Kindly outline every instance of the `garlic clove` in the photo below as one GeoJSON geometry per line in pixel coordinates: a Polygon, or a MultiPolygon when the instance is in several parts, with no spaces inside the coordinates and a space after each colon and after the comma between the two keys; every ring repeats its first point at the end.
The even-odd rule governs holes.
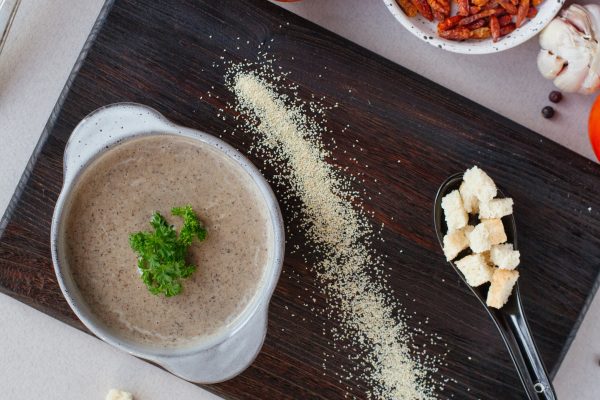
{"type": "Polygon", "coordinates": [[[547,50],[543,50],[538,54],[537,61],[538,68],[542,75],[547,79],[554,79],[562,70],[566,62],[561,58],[551,52],[547,50]]]}
{"type": "MultiPolygon", "coordinates": [[[[600,86],[600,47],[593,54],[592,60],[589,65],[589,69],[588,74],[579,91],[585,94],[590,94],[597,90],[600,86]]],[[[600,7],[598,7],[599,17],[600,15],[600,7]]],[[[600,19],[597,20],[600,21],[600,19]]]]}
{"type": "Polygon", "coordinates": [[[583,94],[591,94],[595,92],[599,87],[600,89],[600,75],[596,74],[588,74],[588,75],[582,84],[578,91],[583,94]]]}
{"type": "MultiPolygon", "coordinates": [[[[590,71],[580,90],[580,92],[587,94],[591,94],[600,88],[600,45],[597,44],[593,59],[590,65],[590,71]]],[[[600,37],[600,6],[595,4],[591,4],[585,6],[589,13],[592,26],[592,40],[598,41],[600,37]]]]}
{"type": "Polygon", "coordinates": [[[577,69],[579,70],[571,69],[569,65],[561,74],[559,74],[554,80],[554,85],[563,91],[568,92],[578,92],[582,87],[582,85],[585,80],[587,76],[587,71],[584,69],[577,69]]]}
{"type": "Polygon", "coordinates": [[[560,56],[569,61],[567,64],[555,79],[554,84],[560,89],[567,92],[574,92],[578,91],[588,75],[589,67],[591,60],[591,54],[586,51],[581,51],[581,47],[566,47],[561,50],[560,56]]]}
{"type": "Polygon", "coordinates": [[[592,28],[592,35],[597,41],[600,36],[600,6],[595,4],[590,4],[585,6],[585,8],[589,14],[592,28]]]}
{"type": "Polygon", "coordinates": [[[587,9],[577,4],[574,4],[561,13],[564,20],[573,25],[581,32],[589,36],[593,34],[591,21],[589,17],[587,9]]]}
{"type": "Polygon", "coordinates": [[[561,19],[555,19],[540,33],[539,40],[542,49],[552,50],[556,55],[562,48],[575,46],[575,41],[579,34],[576,28],[572,25],[567,23],[561,19]]]}

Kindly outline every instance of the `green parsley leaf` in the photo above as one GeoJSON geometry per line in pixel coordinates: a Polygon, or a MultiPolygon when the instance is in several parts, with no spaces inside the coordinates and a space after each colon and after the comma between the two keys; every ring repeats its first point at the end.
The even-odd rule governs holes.
{"type": "Polygon", "coordinates": [[[206,230],[201,224],[191,206],[187,205],[182,207],[174,207],[171,211],[172,215],[182,217],[184,221],[184,224],[179,236],[180,240],[185,244],[190,246],[195,235],[200,241],[205,241],[207,233],[206,230]]]}
{"type": "Polygon", "coordinates": [[[163,293],[167,298],[181,293],[183,288],[181,280],[190,277],[197,268],[193,265],[187,264],[185,258],[189,247],[195,237],[202,241],[206,240],[207,232],[190,205],[176,207],[171,210],[172,215],[182,217],[184,222],[179,236],[173,226],[169,225],[165,218],[157,211],[151,216],[150,224],[154,230],[153,232],[139,232],[131,234],[129,238],[130,247],[139,255],[137,265],[141,273],[141,278],[151,293],[157,295],[163,293]]]}

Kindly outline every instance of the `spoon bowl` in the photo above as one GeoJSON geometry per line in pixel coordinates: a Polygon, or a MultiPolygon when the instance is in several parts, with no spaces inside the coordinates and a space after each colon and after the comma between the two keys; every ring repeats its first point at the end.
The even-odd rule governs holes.
{"type": "MultiPolygon", "coordinates": [[[[556,400],[557,398],[547,372],[531,334],[522,305],[518,281],[506,304],[500,309],[488,307],[486,303],[488,284],[477,287],[471,287],[466,281],[464,276],[452,260],[449,263],[482,305],[495,324],[508,350],[529,400],[556,400]]],[[[441,185],[436,196],[434,204],[434,222],[436,234],[439,242],[443,249],[443,238],[447,228],[441,205],[442,199],[445,195],[459,188],[463,178],[463,174],[459,173],[451,176],[441,185]]],[[[515,217],[511,214],[502,218],[508,242],[513,244],[514,249],[517,250],[517,235],[515,217]]],[[[459,259],[471,253],[470,249],[465,249],[454,259],[459,259]]],[[[478,218],[470,215],[469,223],[474,224],[478,222],[478,218]]],[[[505,197],[502,192],[498,189],[499,197],[505,197]]]]}

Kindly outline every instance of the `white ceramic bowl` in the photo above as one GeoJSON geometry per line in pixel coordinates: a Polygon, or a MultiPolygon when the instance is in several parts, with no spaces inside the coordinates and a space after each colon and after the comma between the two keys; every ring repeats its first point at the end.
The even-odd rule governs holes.
{"type": "Polygon", "coordinates": [[[64,153],[64,183],[54,211],[51,229],[51,251],[56,275],[62,291],[71,308],[88,329],[101,339],[118,348],[136,356],[158,363],[175,374],[187,380],[203,383],[214,383],[229,379],[242,372],[254,360],[261,348],[266,334],[269,302],[280,274],[284,253],[284,236],[283,221],[277,201],[270,187],[257,168],[238,151],[218,138],[199,131],[176,125],[151,108],[133,103],[117,103],[100,108],[83,119],[71,134],[64,153]],[[72,190],[84,170],[96,159],[124,141],[137,137],[149,135],[165,135],[180,136],[202,142],[222,153],[241,166],[259,190],[266,202],[273,230],[273,253],[264,274],[262,282],[254,296],[241,314],[218,334],[205,338],[183,348],[160,348],[144,345],[127,340],[114,333],[99,320],[85,302],[73,279],[65,249],[64,222],[68,213],[72,190]]]}
{"type": "MultiPolygon", "coordinates": [[[[395,0],[383,0],[390,11],[399,22],[414,35],[428,43],[441,49],[457,53],[468,54],[486,54],[498,52],[509,49],[523,43],[536,35],[555,17],[562,7],[566,0],[545,0],[538,8],[538,14],[520,28],[502,38],[501,40],[495,43],[490,39],[481,40],[453,41],[440,38],[437,34],[437,25],[438,21],[428,21],[419,14],[415,17],[411,18],[407,17],[395,0]]],[[[456,6],[453,2],[453,14],[456,6]]]]}

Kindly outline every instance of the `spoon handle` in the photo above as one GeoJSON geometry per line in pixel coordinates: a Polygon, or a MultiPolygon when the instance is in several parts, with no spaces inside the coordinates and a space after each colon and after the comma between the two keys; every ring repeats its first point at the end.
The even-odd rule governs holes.
{"type": "Polygon", "coordinates": [[[498,327],[515,365],[529,400],[556,400],[557,397],[542,360],[532,337],[521,303],[519,294],[517,292],[517,310],[513,313],[499,313],[498,318],[498,327]]]}

